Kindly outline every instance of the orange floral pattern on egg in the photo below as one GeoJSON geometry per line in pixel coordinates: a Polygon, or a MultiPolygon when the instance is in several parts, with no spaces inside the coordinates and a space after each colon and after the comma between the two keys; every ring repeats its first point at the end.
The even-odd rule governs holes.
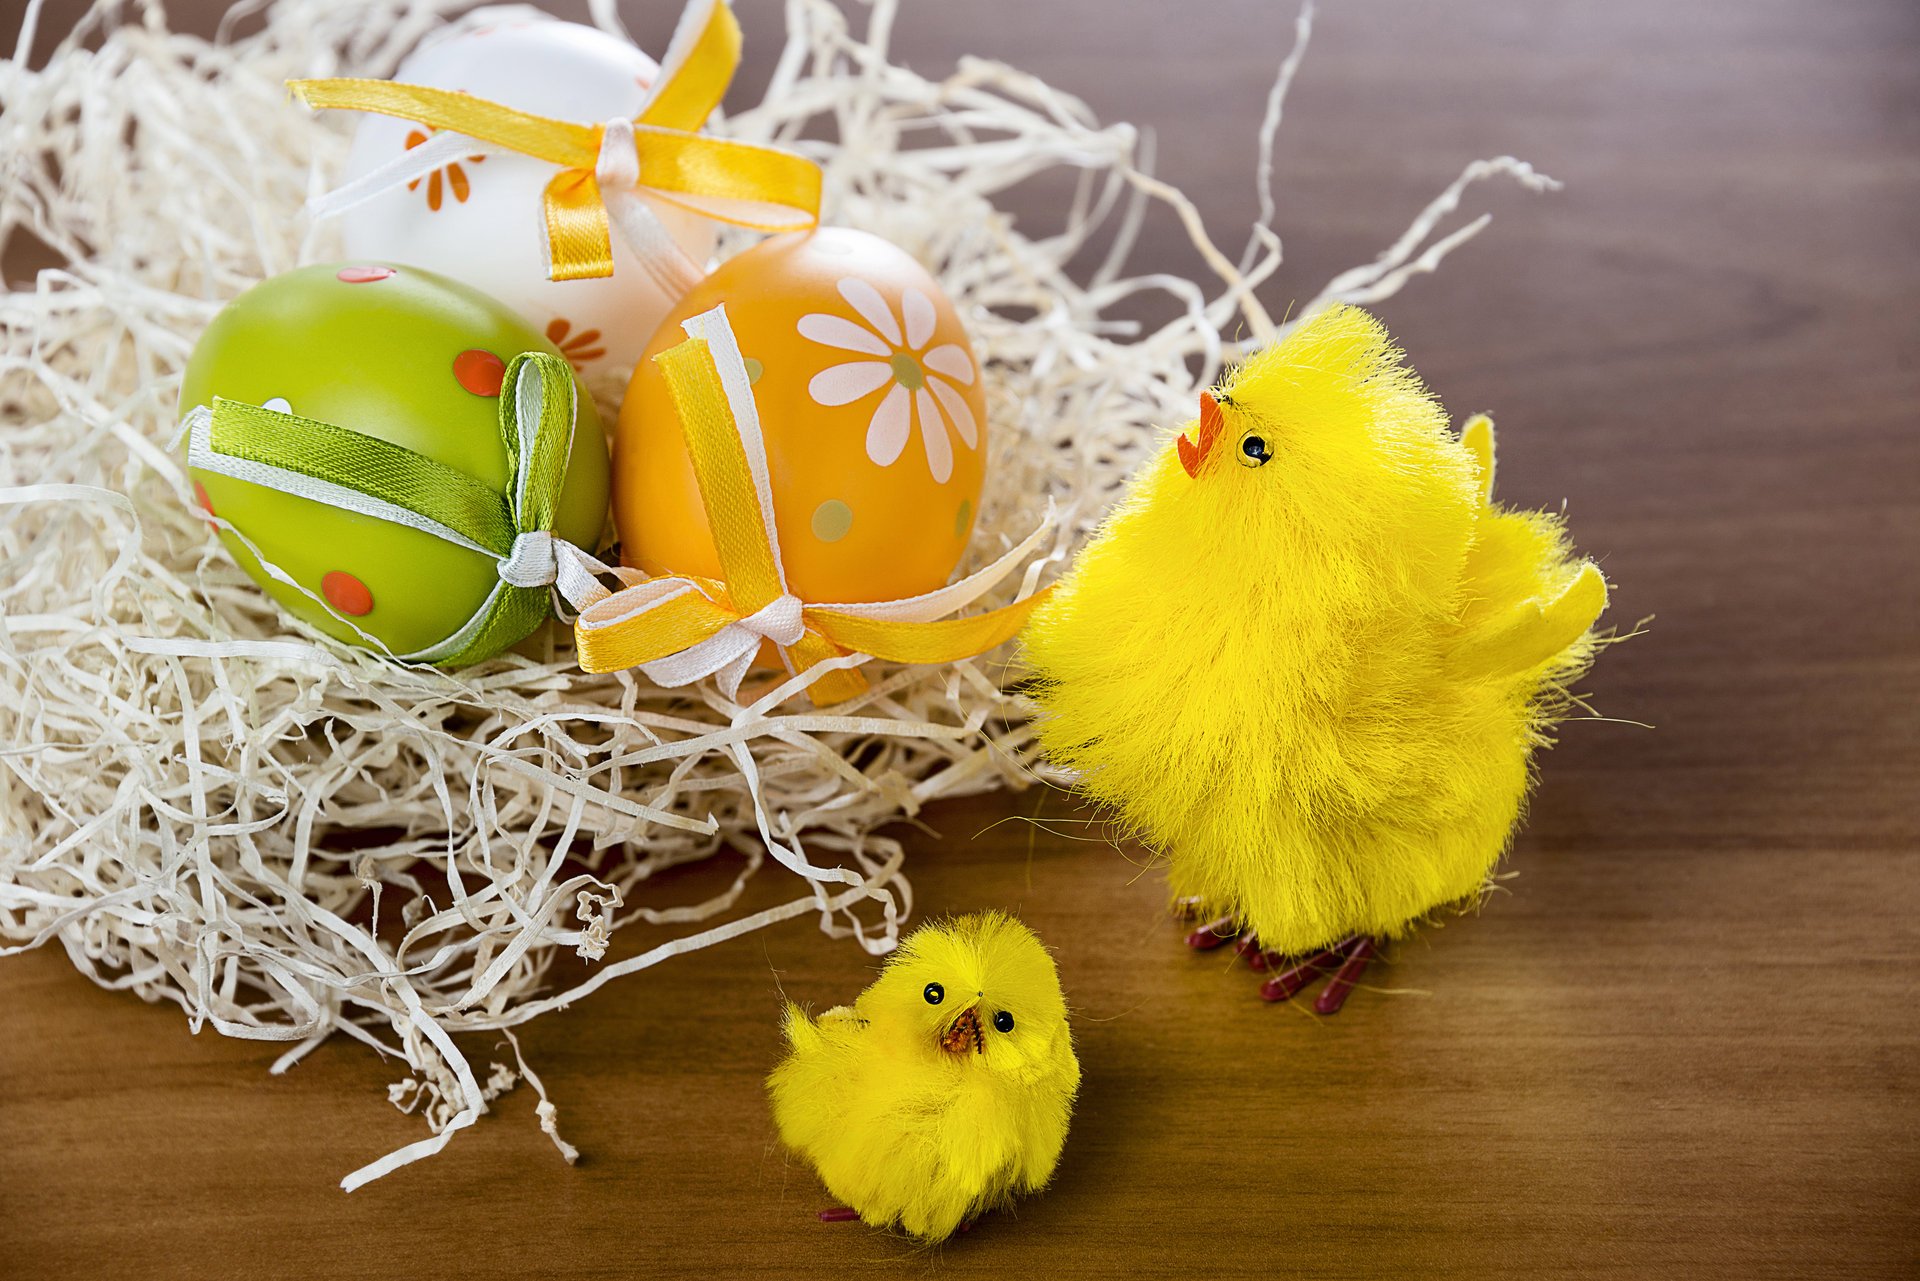
{"type": "Polygon", "coordinates": [[[558,316],[546,325],[546,336],[561,352],[576,370],[581,370],[589,363],[605,355],[607,349],[601,345],[602,335],[598,328],[589,328],[575,334],[570,320],[558,316]]]}
{"type": "MultiPolygon", "coordinates": [[[[426,200],[430,212],[438,212],[443,206],[443,173],[445,177],[445,189],[450,191],[457,202],[464,203],[469,197],[471,189],[469,179],[460,162],[453,161],[407,183],[408,190],[417,190],[424,179],[427,185],[426,200]]],[[[425,143],[438,129],[427,131],[417,128],[408,131],[403,148],[410,150],[425,143]]],[[[476,165],[484,162],[486,158],[482,153],[466,156],[467,162],[476,165]]]]}
{"type": "Polygon", "coordinates": [[[819,603],[897,599],[943,586],[965,551],[985,474],[987,423],[980,367],[958,315],[930,274],[903,250],[867,233],[825,227],[812,233],[771,238],[727,261],[683,299],[653,338],[630,384],[615,442],[614,513],[627,561],[648,571],[718,575],[719,565],[671,400],[652,356],[684,339],[681,321],[723,303],[747,364],[767,451],[776,523],[789,586],[804,599],[819,603]]]}

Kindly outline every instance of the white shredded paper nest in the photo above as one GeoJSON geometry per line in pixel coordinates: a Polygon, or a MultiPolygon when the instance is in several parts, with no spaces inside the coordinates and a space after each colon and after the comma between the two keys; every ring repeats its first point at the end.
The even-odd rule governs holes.
{"type": "MultiPolygon", "coordinates": [[[[181,456],[170,450],[182,367],[220,306],[262,278],[332,255],[331,227],[311,225],[302,205],[338,178],[354,116],[309,113],[282,86],[288,77],[389,76],[406,51],[466,7],[456,0],[288,0],[237,5],[213,42],[170,32],[162,3],[97,3],[38,70],[28,68],[42,5],[32,0],[0,81],[0,247],[34,236],[62,262],[0,299],[0,956],[56,942],[95,983],[180,1005],[194,1028],[287,1044],[275,1073],[338,1032],[406,1062],[391,1100],[426,1119],[430,1135],[345,1177],[348,1190],[434,1152],[520,1078],[541,1089],[521,1058],[478,1074],[454,1037],[511,1029],[619,977],[796,915],[883,954],[912,908],[902,842],[877,831],[937,799],[1023,784],[1033,763],[1027,704],[1007,685],[1009,652],[936,667],[868,665],[869,693],[822,713],[791,682],[748,684],[737,706],[710,687],[666,692],[637,677],[581,674],[562,627],[517,652],[455,674],[401,666],[293,625],[237,568],[193,509],[181,456]],[[680,903],[651,892],[657,872],[728,853],[732,882],[704,902],[680,903]],[[599,963],[618,929],[638,920],[675,937],[561,986],[549,970],[563,951],[599,963]],[[735,905],[759,873],[790,887],[781,905],[743,916],[735,905]]],[[[1247,158],[1263,216],[1237,258],[1214,247],[1187,198],[1150,176],[1142,135],[1013,67],[972,58],[933,81],[889,61],[895,0],[788,0],[784,49],[763,102],[712,126],[734,137],[796,146],[825,166],[824,220],[880,233],[928,263],[963,314],[985,363],[995,452],[968,569],[1009,548],[1052,497],[1066,518],[1027,576],[1054,574],[1165,424],[1178,422],[1233,348],[1222,334],[1274,335],[1251,290],[1278,268],[1270,147],[1314,17],[1304,9],[1247,158]],[[1179,218],[1215,275],[1199,282],[1127,269],[1143,217],[1179,218]],[[1068,173],[1075,193],[1055,228],[1017,232],[995,195],[1051,169],[1068,173]],[[1181,314],[1147,333],[1112,319],[1115,306],[1142,292],[1171,295],[1181,314]]],[[[1377,302],[1478,231],[1485,217],[1442,231],[1470,183],[1500,173],[1539,189],[1552,181],[1503,157],[1470,165],[1376,261],[1337,276],[1297,316],[1332,301],[1377,302]]],[[[594,20],[623,37],[611,0],[599,0],[594,20]]],[[[541,1090],[540,1123],[571,1160],[541,1090]]]]}

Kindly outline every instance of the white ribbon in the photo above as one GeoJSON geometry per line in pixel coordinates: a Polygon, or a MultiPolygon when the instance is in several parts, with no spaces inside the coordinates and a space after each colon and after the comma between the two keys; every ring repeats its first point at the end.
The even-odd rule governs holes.
{"type": "Polygon", "coordinates": [[[736,625],[756,633],[777,645],[790,646],[797,643],[804,635],[803,602],[797,597],[789,592],[742,619],[736,625]]]}
{"type": "MultiPolygon", "coordinates": [[[[543,558],[536,561],[530,560],[530,581],[514,584],[526,586],[552,586],[560,601],[576,612],[608,596],[611,592],[599,581],[602,576],[613,576],[627,586],[644,580],[644,574],[619,566],[608,566],[576,545],[554,535],[547,535],[554,558],[549,574],[543,552],[530,552],[528,556],[543,558]]],[[[506,574],[510,559],[500,564],[502,581],[514,582],[506,574]]],[[[572,617],[556,604],[556,610],[564,618],[572,617]]],[[[517,539],[515,551],[520,551],[517,539]]]]}
{"type": "Polygon", "coordinates": [[[332,191],[310,198],[306,205],[309,215],[316,221],[337,215],[389,190],[417,180],[448,164],[470,155],[492,155],[510,154],[503,148],[454,132],[439,132],[417,147],[407,149],[399,156],[332,191]]]}
{"type": "Polygon", "coordinates": [[[517,534],[508,558],[498,561],[497,570],[500,579],[512,586],[529,588],[546,586],[555,582],[558,575],[558,556],[555,536],[549,531],[531,531],[517,534]]]}

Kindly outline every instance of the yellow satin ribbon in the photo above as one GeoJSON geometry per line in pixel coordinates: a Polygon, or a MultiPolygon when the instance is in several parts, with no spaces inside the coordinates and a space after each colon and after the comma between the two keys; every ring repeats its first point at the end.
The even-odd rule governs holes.
{"type": "MultiPolygon", "coordinates": [[[[806,230],[817,224],[821,187],[819,166],[792,152],[695,133],[724,94],[739,61],[740,29],[727,3],[712,3],[703,28],[677,66],[661,71],[665,79],[632,126],[641,187],[663,201],[715,220],[771,232],[806,230]]],[[[560,166],[544,193],[552,280],[609,276],[613,268],[609,218],[596,174],[606,126],[547,118],[457,91],[381,80],[338,78],[288,81],[291,92],[313,108],[357,110],[392,116],[464,135],[560,166]]]]}
{"type": "MultiPolygon", "coordinates": [[[[575,625],[579,664],[589,672],[613,671],[663,659],[687,650],[782,598],[787,593],[769,533],[773,523],[761,508],[747,454],[707,341],[691,337],[654,358],[661,366],[677,408],[726,582],[687,578],[690,588],[636,615],[626,593],[618,593],[582,611],[575,625]]],[[[1050,588],[1011,604],[979,615],[927,622],[870,617],[866,611],[888,612],[885,605],[826,608],[801,603],[804,634],[784,651],[792,670],[800,673],[827,659],[855,652],[902,663],[941,663],[977,655],[1013,637],[1050,588]]],[[[815,704],[837,703],[864,691],[868,683],[859,671],[825,672],[808,690],[815,704]]]]}

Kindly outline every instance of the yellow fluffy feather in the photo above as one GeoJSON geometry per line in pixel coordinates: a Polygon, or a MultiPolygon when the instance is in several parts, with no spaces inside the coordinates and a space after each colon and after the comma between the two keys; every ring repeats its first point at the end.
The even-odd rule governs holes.
{"type": "Polygon", "coordinates": [[[767,1081],[781,1139],[811,1162],[827,1189],[874,1227],[899,1227],[916,1237],[938,1241],[978,1215],[1046,1185],[1059,1158],[1080,1076],[1058,975],[1051,957],[1028,927],[1002,913],[987,913],[922,927],[909,937],[854,1006],[831,1009],[816,1019],[789,1003],[784,1026],[791,1050],[767,1081]]]}
{"type": "Polygon", "coordinates": [[[1560,519],[1492,503],[1492,423],[1478,416],[1458,435],[1376,319],[1353,307],[1327,309],[1237,368],[1203,402],[1203,418],[1156,453],[1024,635],[1025,656],[1035,673],[1043,748],[1139,836],[1167,854],[1170,887],[1251,929],[1265,949],[1301,956],[1354,935],[1396,937],[1433,909],[1478,895],[1508,845],[1530,786],[1529,757],[1568,706],[1567,686],[1589,666],[1608,589],[1597,567],[1575,557],[1560,519]]]}

